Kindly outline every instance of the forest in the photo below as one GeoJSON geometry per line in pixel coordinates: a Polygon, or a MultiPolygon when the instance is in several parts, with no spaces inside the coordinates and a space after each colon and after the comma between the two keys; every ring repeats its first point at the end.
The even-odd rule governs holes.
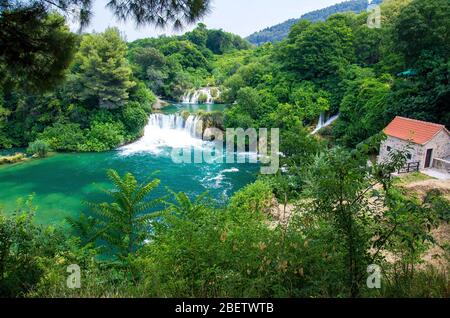
{"type": "MultiPolygon", "coordinates": [[[[43,225],[33,219],[40,209],[33,202],[33,194],[18,199],[13,212],[0,207],[0,297],[301,297],[307,298],[408,297],[450,297],[448,280],[450,244],[437,242],[431,233],[450,221],[450,202],[447,194],[434,189],[422,195],[412,194],[402,186],[403,179],[390,177],[407,161],[407,151],[393,152],[388,163],[372,162],[385,136],[380,132],[396,115],[450,126],[450,2],[446,0],[386,0],[381,4],[382,28],[368,28],[366,8],[340,14],[340,6],[305,16],[293,23],[286,37],[280,35],[290,26],[256,35],[248,41],[223,30],[211,29],[202,23],[183,35],[141,39],[126,43],[118,29],[110,28],[101,33],[77,34],[70,31],[63,16],[47,10],[0,7],[0,149],[23,148],[39,162],[52,153],[103,153],[135,141],[142,137],[156,100],[180,101],[186,91],[208,87],[221,91],[218,102],[227,105],[223,114],[223,128],[280,128],[281,170],[275,175],[259,176],[220,205],[207,193],[193,197],[182,191],[163,190],[164,195],[153,195],[162,185],[164,175],[141,182],[137,175],[106,169],[109,185],[105,202],[84,202],[87,211],[66,219],[64,225],[43,225]],[[423,254],[436,244],[442,249],[445,267],[442,271],[423,262],[423,254]],[[366,285],[367,267],[375,263],[382,269],[383,279],[381,289],[371,289],[366,285]],[[72,263],[82,267],[82,289],[66,288],[67,269],[72,263]],[[335,123],[315,135],[311,134],[321,114],[340,116],[335,123]],[[34,41],[14,40],[11,30],[19,24],[21,32],[34,41]],[[40,23],[23,22],[31,16],[40,23]],[[39,47],[29,47],[35,40],[39,47]]],[[[351,1],[348,5],[360,5],[363,1],[351,1]]]]}
{"type": "MultiPolygon", "coordinates": [[[[246,38],[249,42],[256,45],[260,45],[268,42],[273,43],[279,42],[286,38],[288,35],[292,26],[296,24],[301,20],[306,20],[312,22],[323,22],[330,16],[337,13],[351,12],[360,13],[367,9],[368,2],[365,0],[353,0],[349,1],[346,1],[332,6],[307,13],[303,15],[298,19],[291,19],[277,25],[273,26],[252,34],[246,38]]],[[[379,1],[372,1],[372,4],[379,4],[383,1],[377,0],[379,1]]]]}

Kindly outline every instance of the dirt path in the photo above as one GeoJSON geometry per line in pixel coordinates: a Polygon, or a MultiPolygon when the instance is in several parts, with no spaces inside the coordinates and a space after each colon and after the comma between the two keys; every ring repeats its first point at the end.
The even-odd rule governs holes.
{"type": "Polygon", "coordinates": [[[445,180],[447,181],[442,180],[430,179],[431,180],[418,181],[407,184],[401,185],[401,188],[407,189],[409,191],[416,194],[419,198],[424,198],[428,192],[435,189],[440,191],[447,200],[450,200],[450,180],[445,180]]]}

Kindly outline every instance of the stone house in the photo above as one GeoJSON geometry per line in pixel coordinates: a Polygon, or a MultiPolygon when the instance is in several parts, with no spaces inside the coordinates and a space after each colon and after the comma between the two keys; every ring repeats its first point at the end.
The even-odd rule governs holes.
{"type": "Polygon", "coordinates": [[[450,173],[450,134],[446,127],[442,125],[400,117],[396,117],[383,131],[387,135],[387,139],[381,144],[378,162],[386,162],[389,158],[389,153],[393,150],[403,150],[408,148],[409,152],[408,159],[408,164],[416,167],[420,170],[431,168],[438,169],[450,173]]]}

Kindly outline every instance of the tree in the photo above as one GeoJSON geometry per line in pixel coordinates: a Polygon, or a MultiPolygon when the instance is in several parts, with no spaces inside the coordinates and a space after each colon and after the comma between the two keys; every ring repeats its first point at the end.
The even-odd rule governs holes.
{"type": "Polygon", "coordinates": [[[97,221],[96,223],[98,235],[93,238],[99,237],[105,240],[112,252],[118,259],[122,260],[142,246],[149,234],[149,230],[151,226],[150,221],[159,215],[157,213],[153,213],[149,210],[161,202],[161,199],[147,200],[148,195],[159,185],[160,181],[157,179],[145,184],[139,184],[134,176],[130,173],[125,174],[122,178],[115,170],[109,170],[107,173],[110,180],[115,186],[115,190],[106,190],[105,193],[112,198],[112,203],[106,202],[98,204],[94,203],[88,204],[92,207],[93,216],[97,221]]]}
{"type": "Polygon", "coordinates": [[[65,72],[73,57],[76,43],[76,36],[70,32],[62,16],[55,14],[49,14],[41,7],[20,9],[11,11],[3,8],[0,3],[0,83],[6,87],[17,86],[30,90],[37,91],[48,90],[63,80],[65,72]]]}
{"type": "MultiPolygon", "coordinates": [[[[60,81],[65,70],[70,63],[75,42],[75,36],[70,33],[65,25],[65,20],[61,16],[53,14],[54,11],[77,20],[80,24],[80,30],[88,25],[93,14],[92,9],[92,0],[58,0],[54,1],[44,0],[29,1],[25,0],[6,0],[0,2],[0,73],[3,81],[7,74],[13,81],[17,80],[16,76],[20,76],[20,84],[31,88],[41,90],[53,87],[60,81]]],[[[209,12],[210,0],[182,0],[178,1],[154,0],[108,0],[107,6],[120,20],[133,20],[139,25],[154,25],[161,27],[171,24],[178,30],[186,24],[190,24],[205,16],[209,12]]]]}
{"type": "Polygon", "coordinates": [[[11,112],[7,109],[3,107],[2,108],[3,97],[0,93],[0,148],[7,148],[11,147],[11,142],[9,138],[7,133],[4,130],[6,126],[6,120],[8,116],[9,116],[11,112]]]}
{"type": "Polygon", "coordinates": [[[120,35],[118,29],[110,28],[103,33],[84,36],[80,46],[79,52],[76,54],[74,64],[75,80],[82,86],[81,90],[78,94],[80,99],[100,108],[113,109],[124,106],[129,96],[129,90],[136,84],[132,80],[132,71],[126,60],[127,47],[120,35]]]}
{"type": "Polygon", "coordinates": [[[386,116],[388,105],[388,101],[391,90],[391,86],[389,82],[389,77],[382,79],[378,79],[374,77],[371,71],[357,68],[357,78],[349,81],[346,93],[340,105],[340,116],[334,128],[334,133],[341,144],[351,148],[370,137],[380,132],[392,118],[386,116]]]}
{"type": "Polygon", "coordinates": [[[27,152],[40,158],[43,158],[47,156],[50,149],[48,143],[42,140],[37,140],[29,144],[29,147],[27,148],[27,152]]]}
{"type": "MultiPolygon", "coordinates": [[[[36,288],[44,277],[46,268],[45,261],[55,257],[67,241],[62,232],[54,228],[37,225],[34,219],[36,208],[33,204],[31,196],[25,200],[19,199],[15,210],[5,214],[6,211],[0,210],[0,297],[8,297],[12,298],[25,297],[32,289],[36,288]]],[[[53,260],[52,264],[55,264],[55,258],[53,260]]]]}
{"type": "Polygon", "coordinates": [[[273,96],[269,93],[265,91],[259,91],[253,88],[249,87],[243,87],[238,91],[237,98],[237,103],[245,113],[250,115],[254,120],[259,120],[272,111],[271,107],[275,107],[276,103],[273,96]]]}
{"type": "Polygon", "coordinates": [[[132,19],[139,25],[152,24],[162,28],[171,22],[175,29],[180,29],[186,24],[190,24],[195,22],[209,13],[210,5],[210,0],[189,0],[173,1],[159,0],[155,1],[143,0],[110,0],[107,5],[119,19],[126,20],[132,19]]]}
{"type": "Polygon", "coordinates": [[[354,155],[339,148],[336,148],[322,155],[307,170],[306,186],[303,193],[309,200],[313,199],[312,204],[308,213],[321,216],[330,220],[344,243],[345,253],[345,264],[347,293],[352,297],[357,297],[360,291],[362,278],[371,260],[369,253],[374,233],[370,231],[368,224],[375,221],[372,217],[376,212],[376,204],[371,204],[367,193],[373,189],[374,184],[368,172],[365,156],[354,155]]]}
{"type": "Polygon", "coordinates": [[[198,24],[198,25],[193,31],[186,34],[187,39],[196,45],[202,47],[206,47],[206,45],[208,37],[208,31],[205,24],[201,23],[198,24]]]}
{"type": "Polygon", "coordinates": [[[296,85],[292,90],[291,95],[291,99],[295,105],[300,111],[304,119],[312,120],[316,118],[323,112],[330,110],[329,93],[323,90],[315,88],[315,85],[310,82],[303,82],[299,85],[296,85]]]}
{"type": "Polygon", "coordinates": [[[398,115],[420,120],[428,121],[445,125],[450,128],[450,114],[448,111],[448,107],[450,99],[450,87],[449,83],[450,75],[450,59],[446,58],[438,58],[431,56],[424,55],[417,64],[418,75],[406,80],[400,79],[394,81],[392,92],[389,97],[387,115],[390,119],[398,115]]]}
{"type": "Polygon", "coordinates": [[[325,79],[330,76],[335,76],[345,66],[354,61],[353,37],[352,30],[349,25],[348,18],[344,15],[335,15],[327,21],[313,24],[309,24],[302,22],[299,30],[296,28],[293,29],[294,34],[290,36],[284,49],[281,62],[290,70],[295,71],[300,78],[310,80],[319,81],[325,79]]]}
{"type": "Polygon", "coordinates": [[[183,67],[187,68],[191,67],[194,68],[203,67],[207,66],[208,62],[199,50],[195,46],[194,44],[188,41],[182,41],[176,40],[162,46],[160,50],[164,55],[169,56],[175,56],[178,61],[183,67]]]}
{"type": "Polygon", "coordinates": [[[137,47],[132,49],[130,53],[131,61],[139,66],[139,71],[135,75],[142,80],[146,80],[148,78],[148,74],[151,72],[159,71],[166,63],[164,55],[160,51],[155,48],[151,47],[137,47]]]}
{"type": "Polygon", "coordinates": [[[397,19],[393,28],[393,39],[395,48],[405,56],[408,66],[413,67],[424,53],[446,58],[450,55],[450,3],[446,0],[432,0],[426,1],[414,0],[401,11],[397,19]]]}

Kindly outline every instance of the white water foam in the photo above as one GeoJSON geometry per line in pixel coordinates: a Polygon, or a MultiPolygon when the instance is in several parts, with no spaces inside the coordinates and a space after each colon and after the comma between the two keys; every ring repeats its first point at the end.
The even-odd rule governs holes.
{"type": "Polygon", "coordinates": [[[167,154],[170,149],[181,149],[193,147],[198,148],[202,148],[207,144],[201,138],[202,133],[201,120],[196,116],[189,116],[186,121],[180,114],[169,115],[161,114],[152,114],[149,119],[149,122],[145,128],[143,137],[134,143],[124,146],[119,149],[121,155],[127,156],[139,153],[151,153],[157,155],[164,153],[167,154]]]}
{"type": "Polygon", "coordinates": [[[205,87],[207,88],[202,88],[197,90],[193,90],[185,92],[182,98],[182,102],[185,104],[198,104],[200,96],[204,95],[206,98],[205,104],[214,104],[214,98],[211,93],[211,88],[205,87]]]}

